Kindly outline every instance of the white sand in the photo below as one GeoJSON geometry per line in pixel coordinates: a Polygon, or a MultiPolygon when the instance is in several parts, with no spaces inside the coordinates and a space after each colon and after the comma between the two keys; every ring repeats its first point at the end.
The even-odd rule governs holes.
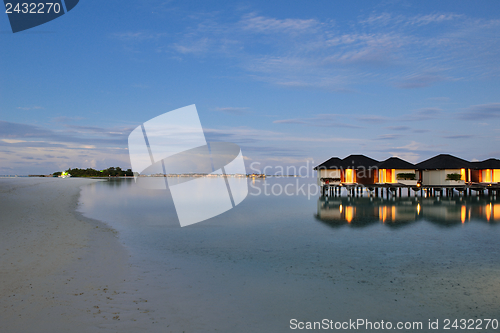
{"type": "Polygon", "coordinates": [[[0,332],[94,332],[97,328],[123,331],[120,326],[135,331],[147,321],[151,325],[147,317],[146,301],[133,294],[137,290],[131,282],[133,270],[127,264],[128,252],[119,242],[115,232],[102,223],[84,217],[75,211],[80,187],[97,180],[83,179],[32,178],[4,179],[0,180],[0,332]]]}

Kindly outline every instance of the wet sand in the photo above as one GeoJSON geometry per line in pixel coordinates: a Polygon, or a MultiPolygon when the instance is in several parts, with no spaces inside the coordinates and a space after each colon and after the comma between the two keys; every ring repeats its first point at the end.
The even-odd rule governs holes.
{"type": "Polygon", "coordinates": [[[143,299],[134,295],[137,289],[132,281],[134,274],[127,261],[129,256],[126,249],[120,244],[115,231],[98,221],[86,218],[76,211],[80,187],[97,181],[86,179],[28,178],[7,179],[0,179],[0,331],[5,333],[16,332],[94,332],[99,328],[105,331],[117,331],[124,326],[135,332],[146,321],[150,322],[144,313],[143,299]]]}

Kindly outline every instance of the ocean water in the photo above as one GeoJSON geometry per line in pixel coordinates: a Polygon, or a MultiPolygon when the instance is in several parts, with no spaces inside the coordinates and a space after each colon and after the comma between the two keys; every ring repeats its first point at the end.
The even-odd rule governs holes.
{"type": "MultiPolygon", "coordinates": [[[[500,318],[500,201],[490,197],[421,198],[415,197],[380,199],[372,197],[320,197],[314,186],[315,179],[283,178],[270,178],[263,180],[239,179],[249,184],[249,194],[243,202],[231,210],[203,222],[181,228],[169,190],[147,190],[137,187],[131,178],[94,183],[83,188],[78,209],[86,216],[103,221],[118,231],[119,239],[128,249],[131,255],[130,263],[142,273],[137,283],[156,307],[156,320],[173,331],[200,332],[291,332],[295,322],[320,322],[324,319],[331,320],[331,325],[361,319],[368,321],[422,322],[426,329],[429,320],[439,320],[441,327],[446,319],[467,318],[500,318]],[[279,191],[287,185],[287,193],[279,191]]],[[[192,209],[198,209],[194,199],[192,209]]]]}

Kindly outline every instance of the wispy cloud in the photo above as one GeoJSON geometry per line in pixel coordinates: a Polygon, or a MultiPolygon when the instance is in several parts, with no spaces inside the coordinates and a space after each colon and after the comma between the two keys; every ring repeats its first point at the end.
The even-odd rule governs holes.
{"type": "Polygon", "coordinates": [[[333,114],[320,114],[316,116],[309,118],[297,118],[277,120],[273,121],[273,123],[278,124],[298,124],[310,126],[325,127],[332,127],[355,128],[362,128],[358,126],[347,123],[340,120],[341,116],[333,114]]]}
{"type": "Polygon", "coordinates": [[[211,46],[211,42],[209,38],[202,38],[200,39],[191,40],[187,41],[184,41],[180,43],[174,43],[172,46],[173,49],[182,54],[199,54],[201,55],[208,52],[211,46]]]}
{"type": "Polygon", "coordinates": [[[268,34],[281,33],[297,35],[298,34],[312,33],[317,31],[316,28],[321,25],[316,19],[279,19],[262,16],[258,16],[254,14],[250,14],[243,17],[238,24],[243,30],[249,31],[257,33],[268,34]]]}
{"type": "Polygon", "coordinates": [[[494,56],[500,52],[500,36],[496,33],[500,25],[500,20],[475,19],[451,12],[435,12],[411,16],[386,13],[375,13],[341,24],[308,17],[296,18],[279,18],[251,12],[235,16],[225,16],[220,13],[206,13],[188,16],[187,20],[192,19],[192,24],[179,33],[149,33],[145,31],[116,33],[112,37],[124,43],[150,42],[154,52],[167,52],[181,59],[187,56],[203,59],[209,57],[226,61],[243,69],[249,78],[287,87],[314,87],[340,92],[354,92],[356,85],[375,82],[402,89],[424,88],[440,83],[459,80],[470,80],[487,75],[500,75],[500,60],[494,56]]]}
{"type": "Polygon", "coordinates": [[[386,128],[386,129],[398,131],[406,131],[411,130],[411,128],[407,126],[389,126],[384,128],[386,128]]]}
{"type": "Polygon", "coordinates": [[[229,114],[235,114],[240,115],[247,114],[250,112],[248,107],[216,107],[215,110],[218,111],[229,114]]]}
{"type": "Polygon", "coordinates": [[[434,23],[441,23],[458,19],[463,18],[463,15],[456,14],[452,13],[436,13],[424,15],[407,16],[399,14],[395,15],[390,13],[385,12],[383,13],[372,13],[368,18],[360,20],[360,23],[365,24],[377,26],[387,26],[391,25],[402,26],[419,26],[428,25],[434,23]]]}
{"type": "Polygon", "coordinates": [[[407,89],[421,88],[428,87],[436,83],[446,81],[453,80],[441,75],[421,74],[412,75],[404,78],[400,81],[395,83],[395,86],[400,88],[407,89]]]}
{"type": "Polygon", "coordinates": [[[106,129],[97,127],[73,125],[66,124],[63,126],[71,129],[63,129],[55,130],[39,126],[2,121],[0,121],[0,138],[5,142],[11,144],[35,145],[44,143],[48,145],[55,144],[64,146],[70,144],[80,144],[84,146],[93,146],[97,145],[104,146],[112,146],[117,145],[126,146],[126,140],[129,130],[125,128],[121,129],[106,129]]]}
{"type": "Polygon", "coordinates": [[[388,117],[375,115],[363,115],[359,116],[356,116],[355,119],[362,122],[373,123],[381,123],[390,121],[394,119],[392,119],[388,117]]]}
{"type": "Polygon", "coordinates": [[[500,103],[491,103],[487,104],[475,105],[468,108],[459,114],[460,118],[466,120],[480,120],[496,118],[500,118],[500,103]]]}
{"type": "Polygon", "coordinates": [[[118,39],[124,41],[140,42],[155,39],[157,39],[166,35],[165,33],[154,33],[142,31],[138,32],[129,32],[115,33],[110,36],[113,38],[118,39]]]}
{"type": "Polygon", "coordinates": [[[427,98],[427,100],[438,102],[449,102],[450,100],[450,98],[448,97],[429,97],[431,98],[427,98]]]}
{"type": "Polygon", "coordinates": [[[0,166],[0,174],[14,173],[19,174],[34,173],[50,173],[65,170],[71,167],[102,167],[117,166],[128,167],[129,161],[127,150],[126,128],[103,128],[79,125],[69,125],[65,123],[69,119],[59,119],[59,122],[54,122],[56,128],[50,128],[34,125],[0,121],[0,154],[8,158],[0,166]]]}
{"type": "MultiPolygon", "coordinates": [[[[296,124],[309,126],[326,127],[342,127],[356,129],[362,129],[366,127],[354,125],[346,121],[353,120],[369,124],[375,124],[390,123],[423,121],[435,119],[441,117],[443,113],[442,109],[435,107],[429,107],[412,111],[410,113],[392,117],[366,114],[354,116],[343,114],[321,114],[306,118],[293,118],[277,120],[273,121],[273,123],[280,124],[296,124]]],[[[385,129],[400,131],[412,131],[416,133],[423,133],[429,130],[414,130],[410,127],[405,125],[400,125],[398,126],[386,126],[385,129]]],[[[393,138],[397,138],[397,135],[389,135],[381,136],[378,140],[393,138]]]]}
{"type": "Polygon", "coordinates": [[[427,25],[433,23],[441,23],[445,21],[449,21],[461,18],[464,16],[460,15],[451,13],[447,13],[445,14],[438,14],[418,15],[410,18],[407,22],[407,24],[414,25],[427,25]]]}
{"type": "Polygon", "coordinates": [[[427,107],[429,108],[425,108],[419,109],[410,114],[406,115],[400,117],[399,120],[406,121],[423,121],[428,120],[435,119],[441,116],[443,110],[439,108],[433,107],[427,107]]]}
{"type": "Polygon", "coordinates": [[[450,139],[470,139],[475,137],[475,135],[452,135],[450,136],[443,136],[443,138],[450,139]]]}
{"type": "Polygon", "coordinates": [[[403,135],[397,134],[383,134],[385,135],[380,135],[373,140],[394,140],[399,139],[404,136],[403,135]]]}
{"type": "Polygon", "coordinates": [[[39,106],[31,106],[29,107],[17,107],[17,109],[22,110],[26,110],[24,111],[31,110],[37,110],[44,109],[43,107],[39,106]]]}
{"type": "Polygon", "coordinates": [[[404,159],[414,163],[419,162],[426,158],[433,156],[442,152],[443,145],[438,145],[428,144],[420,142],[414,141],[410,141],[412,142],[402,145],[394,146],[390,147],[386,147],[379,149],[374,149],[377,151],[388,153],[392,156],[397,156],[404,159]]]}

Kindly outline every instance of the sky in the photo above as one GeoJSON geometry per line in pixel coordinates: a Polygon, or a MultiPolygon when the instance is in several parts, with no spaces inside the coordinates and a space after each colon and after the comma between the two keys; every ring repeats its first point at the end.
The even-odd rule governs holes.
{"type": "Polygon", "coordinates": [[[363,154],[382,161],[394,155],[415,163],[445,152],[469,160],[483,160],[491,157],[500,158],[500,1],[238,1],[82,0],[73,10],[50,22],[22,32],[12,33],[6,13],[0,14],[0,174],[46,174],[73,168],[104,168],[115,166],[131,168],[126,142],[133,129],[150,119],[169,111],[195,103],[207,141],[233,142],[240,146],[249,172],[269,166],[268,173],[281,166],[312,167],[334,156],[343,158],[351,154],[363,154]]]}

